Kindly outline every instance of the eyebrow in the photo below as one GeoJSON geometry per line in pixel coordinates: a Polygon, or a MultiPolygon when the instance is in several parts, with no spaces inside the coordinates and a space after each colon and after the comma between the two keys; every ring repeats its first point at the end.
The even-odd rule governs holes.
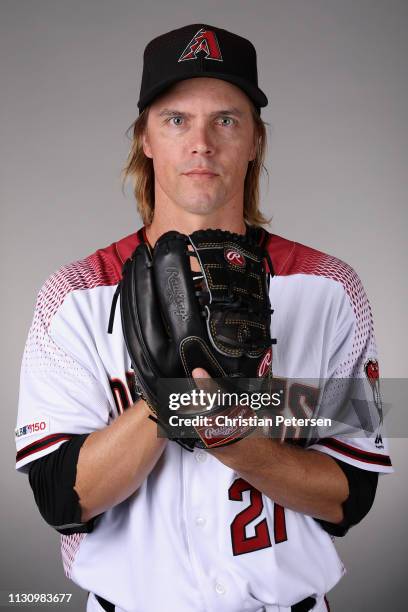
{"type": "MultiPolygon", "coordinates": [[[[233,115],[241,117],[245,114],[236,107],[232,107],[228,109],[221,109],[210,113],[210,116],[227,115],[233,115]]],[[[176,116],[182,115],[190,118],[194,116],[193,114],[175,109],[164,108],[158,115],[159,117],[166,116],[176,116]]]]}

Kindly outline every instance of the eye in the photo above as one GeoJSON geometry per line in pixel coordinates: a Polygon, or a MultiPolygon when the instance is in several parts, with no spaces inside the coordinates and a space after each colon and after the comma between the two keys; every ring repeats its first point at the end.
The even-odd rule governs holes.
{"type": "Polygon", "coordinates": [[[220,117],[222,125],[228,127],[232,125],[234,125],[235,121],[233,118],[226,116],[220,117]]]}
{"type": "Polygon", "coordinates": [[[182,125],[183,119],[183,117],[181,116],[173,116],[169,118],[168,121],[174,125],[178,126],[182,125]]]}

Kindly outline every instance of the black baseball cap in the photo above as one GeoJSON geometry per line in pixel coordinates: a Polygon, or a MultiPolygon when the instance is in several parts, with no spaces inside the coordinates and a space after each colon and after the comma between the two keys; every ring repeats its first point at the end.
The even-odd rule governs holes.
{"type": "Polygon", "coordinates": [[[155,38],[147,44],[144,53],[143,71],[139,101],[138,100],[139,113],[159,95],[176,82],[196,77],[213,77],[227,81],[241,88],[253,102],[258,111],[268,103],[267,98],[258,85],[256,49],[250,41],[226,30],[205,24],[192,24],[166,33],[155,38]]]}

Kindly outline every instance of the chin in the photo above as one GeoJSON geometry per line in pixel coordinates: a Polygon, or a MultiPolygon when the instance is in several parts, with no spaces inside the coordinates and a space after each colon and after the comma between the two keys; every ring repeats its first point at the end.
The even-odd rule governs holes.
{"type": "Polygon", "coordinates": [[[200,200],[196,198],[192,198],[191,200],[181,202],[179,207],[187,212],[202,215],[207,215],[212,213],[222,208],[222,203],[213,200],[205,199],[200,200]]]}
{"type": "Polygon", "coordinates": [[[198,203],[196,204],[190,205],[185,209],[189,211],[187,212],[194,213],[200,215],[208,215],[220,209],[223,205],[208,203],[198,203]]]}

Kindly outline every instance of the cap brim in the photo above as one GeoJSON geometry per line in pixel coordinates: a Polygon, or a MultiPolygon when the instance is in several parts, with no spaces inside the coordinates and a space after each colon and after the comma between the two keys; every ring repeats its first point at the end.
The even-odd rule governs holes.
{"type": "Polygon", "coordinates": [[[257,87],[238,77],[233,76],[217,72],[204,72],[206,73],[196,74],[180,77],[173,77],[162,81],[144,95],[144,97],[138,100],[139,113],[158,96],[172,85],[183,80],[194,78],[201,78],[205,77],[221,79],[231,83],[237,86],[244,91],[254,104],[257,107],[264,107],[268,104],[268,100],[265,94],[257,87]]]}

